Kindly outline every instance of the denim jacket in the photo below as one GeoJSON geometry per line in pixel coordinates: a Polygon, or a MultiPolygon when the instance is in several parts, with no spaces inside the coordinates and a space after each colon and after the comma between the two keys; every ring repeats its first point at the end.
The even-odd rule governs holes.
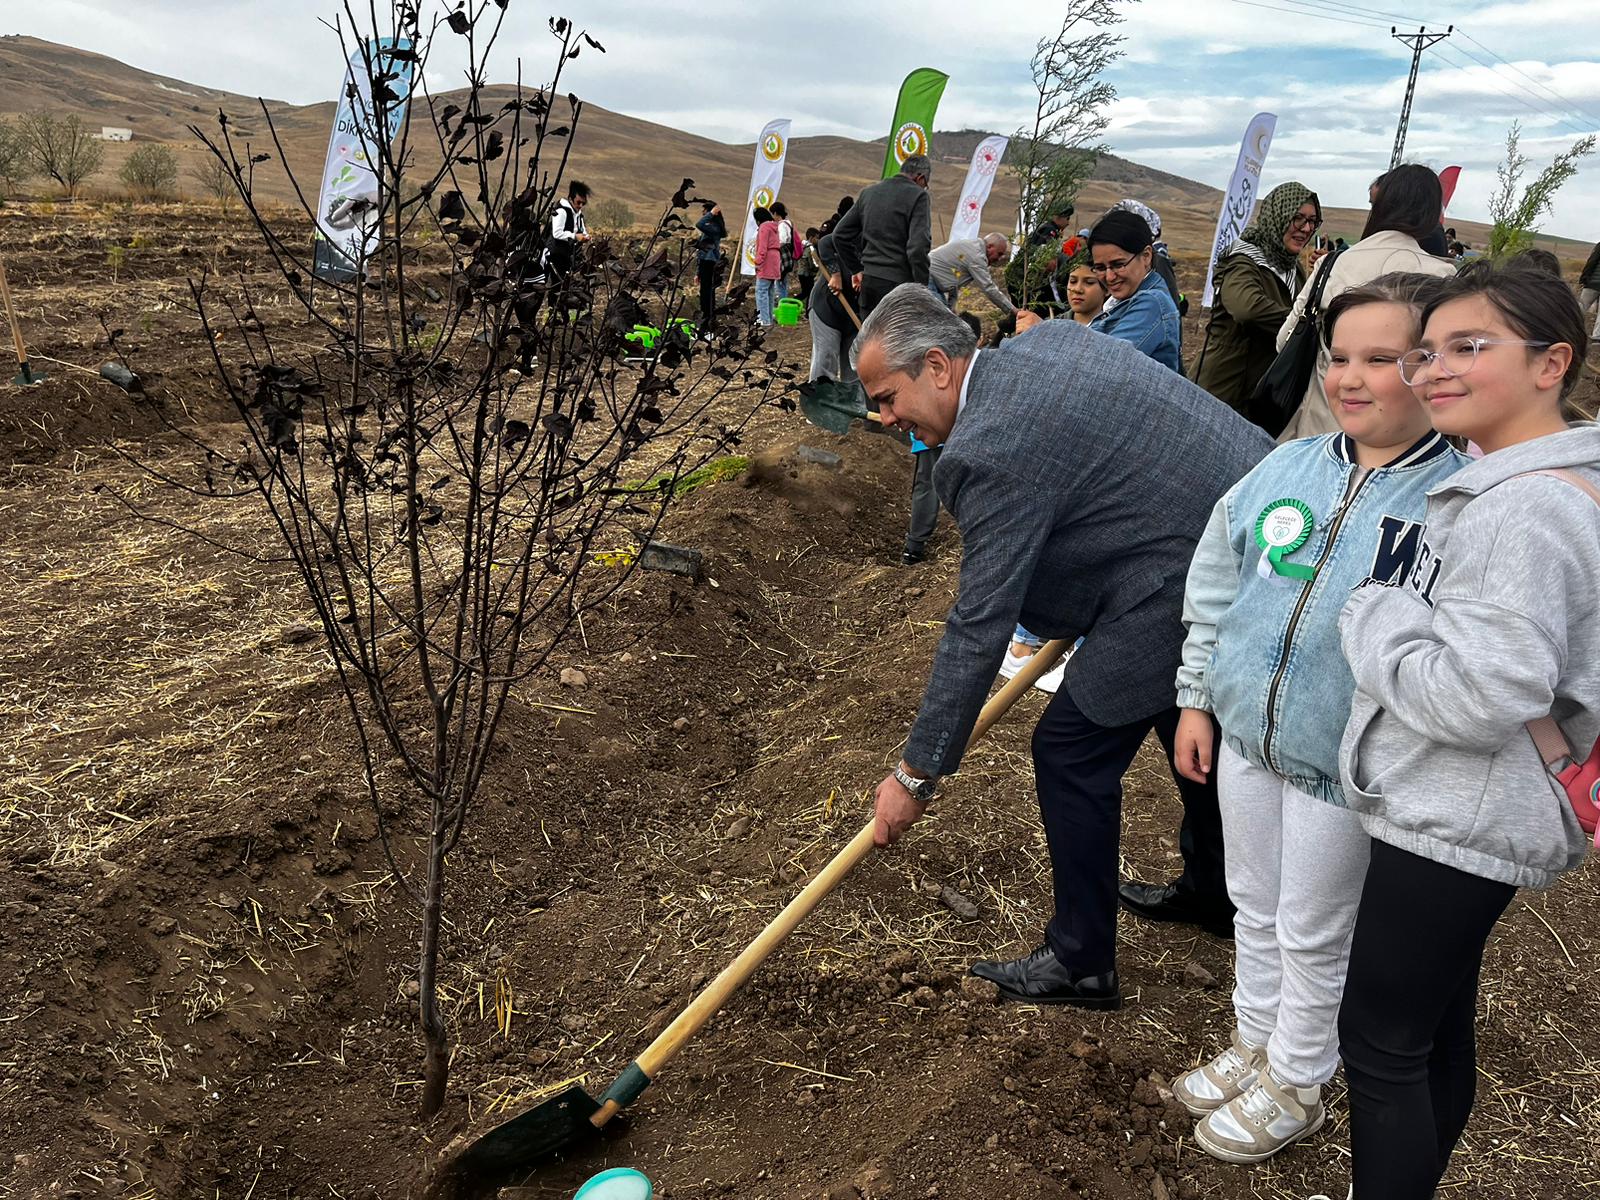
{"type": "Polygon", "coordinates": [[[1421,538],[1427,491],[1471,461],[1434,432],[1386,465],[1369,471],[1356,465],[1354,444],[1342,433],[1288,442],[1271,453],[1218,502],[1190,564],[1182,613],[1187,632],[1177,683],[1179,707],[1213,710],[1231,749],[1307,793],[1344,807],[1338,759],[1340,742],[1351,709],[1354,681],[1340,646],[1338,615],[1352,589],[1366,579],[1395,584],[1410,572],[1421,538]],[[1259,516],[1283,498],[1299,500],[1310,508],[1315,523],[1307,541],[1282,561],[1316,567],[1314,579],[1302,581],[1273,572],[1255,535],[1259,516]]]}
{"type": "Polygon", "coordinates": [[[1153,269],[1132,296],[1101,313],[1089,324],[1092,330],[1132,343],[1138,350],[1176,372],[1182,373],[1180,353],[1181,327],[1179,315],[1165,282],[1153,269]]]}
{"type": "Polygon", "coordinates": [[[695,227],[701,236],[696,244],[698,261],[714,263],[722,261],[722,253],[721,242],[727,235],[726,225],[721,214],[706,212],[696,223],[695,227]]]}

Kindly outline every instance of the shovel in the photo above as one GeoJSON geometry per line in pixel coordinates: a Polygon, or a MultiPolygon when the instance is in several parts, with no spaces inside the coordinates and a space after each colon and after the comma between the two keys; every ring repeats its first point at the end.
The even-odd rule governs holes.
{"type": "Polygon", "coordinates": [[[48,377],[40,373],[35,373],[30,366],[14,310],[3,264],[0,260],[0,301],[3,301],[11,331],[19,370],[18,376],[12,381],[14,386],[28,386],[45,381],[48,377]]]}
{"type": "MultiPolygon", "coordinates": [[[[874,849],[874,821],[870,821],[626,1069],[598,1102],[576,1084],[494,1128],[467,1147],[444,1170],[469,1175],[501,1174],[532,1167],[537,1161],[595,1135],[623,1108],[637,1099],[659,1072],[717,1013],[789,934],[874,849]]],[[[968,741],[969,748],[1062,657],[1072,643],[1055,639],[1042,647],[983,707],[968,741]]]]}
{"type": "Polygon", "coordinates": [[[814,381],[799,385],[801,412],[813,424],[835,434],[848,434],[852,423],[857,420],[882,422],[880,415],[866,407],[864,394],[857,383],[845,383],[821,377],[814,381]]]}

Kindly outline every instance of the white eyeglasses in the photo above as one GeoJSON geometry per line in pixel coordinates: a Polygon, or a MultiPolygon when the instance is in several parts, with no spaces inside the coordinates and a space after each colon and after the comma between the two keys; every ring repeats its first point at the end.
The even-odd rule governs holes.
{"type": "Polygon", "coordinates": [[[1473,337],[1459,337],[1446,342],[1439,351],[1431,351],[1420,348],[1409,351],[1398,360],[1399,371],[1404,382],[1410,387],[1421,383],[1424,375],[1435,364],[1439,364],[1443,378],[1456,378],[1469,372],[1475,367],[1481,347],[1492,345],[1514,345],[1535,348],[1549,348],[1553,343],[1522,340],[1473,337]]]}

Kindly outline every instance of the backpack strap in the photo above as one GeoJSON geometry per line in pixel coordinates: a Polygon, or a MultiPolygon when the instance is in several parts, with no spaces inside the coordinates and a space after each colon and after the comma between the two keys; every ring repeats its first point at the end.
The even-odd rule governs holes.
{"type": "MultiPolygon", "coordinates": [[[[1563,732],[1551,716],[1547,715],[1528,722],[1526,727],[1547,769],[1555,770],[1559,765],[1573,761],[1573,751],[1563,732]]],[[[1551,468],[1521,473],[1512,477],[1545,476],[1557,479],[1579,489],[1600,507],[1600,489],[1574,471],[1558,468],[1551,468]]]]}

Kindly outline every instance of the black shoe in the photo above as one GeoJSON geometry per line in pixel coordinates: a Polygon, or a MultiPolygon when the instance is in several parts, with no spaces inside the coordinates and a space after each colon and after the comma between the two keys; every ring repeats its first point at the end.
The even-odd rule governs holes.
{"type": "Polygon", "coordinates": [[[1115,1010],[1121,1007],[1122,999],[1116,970],[1092,976],[1075,975],[1059,961],[1047,944],[1025,957],[1006,961],[982,961],[972,965],[971,974],[998,984],[1002,998],[1025,1003],[1069,1005],[1088,1009],[1115,1010]]]}
{"type": "Polygon", "coordinates": [[[1202,902],[1191,893],[1181,890],[1174,884],[1150,884],[1126,881],[1119,886],[1119,897],[1122,908],[1147,920],[1195,925],[1214,936],[1225,939],[1233,939],[1233,914],[1231,910],[1202,902]]]}
{"type": "Polygon", "coordinates": [[[904,549],[902,553],[900,561],[903,566],[915,565],[924,561],[925,557],[925,552],[921,550],[904,549]]]}

